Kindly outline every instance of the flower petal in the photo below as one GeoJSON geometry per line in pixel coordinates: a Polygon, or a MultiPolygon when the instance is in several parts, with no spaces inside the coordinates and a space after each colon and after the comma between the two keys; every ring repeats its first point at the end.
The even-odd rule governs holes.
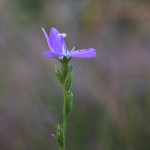
{"type": "Polygon", "coordinates": [[[89,58],[96,57],[96,50],[92,48],[88,48],[90,49],[84,49],[80,50],[72,51],[71,52],[67,54],[67,56],[77,58],[89,58]]]}
{"type": "Polygon", "coordinates": [[[64,39],[64,37],[60,35],[62,34],[56,29],[52,27],[50,30],[50,39],[49,37],[50,46],[53,51],[58,52],[65,54],[66,50],[66,45],[64,39]]]}
{"type": "Polygon", "coordinates": [[[46,57],[53,58],[61,58],[63,55],[61,53],[48,51],[49,52],[43,52],[42,54],[46,56],[46,57]]]}
{"type": "Polygon", "coordinates": [[[44,29],[43,27],[42,30],[47,41],[48,45],[48,46],[51,50],[52,52],[53,50],[51,48],[48,35],[47,34],[45,30],[44,29]]]}

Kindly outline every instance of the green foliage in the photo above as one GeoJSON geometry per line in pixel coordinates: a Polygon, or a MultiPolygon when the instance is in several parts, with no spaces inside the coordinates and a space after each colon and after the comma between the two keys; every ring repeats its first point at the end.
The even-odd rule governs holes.
{"type": "Polygon", "coordinates": [[[60,148],[62,149],[64,146],[64,138],[63,127],[62,123],[60,126],[59,122],[56,126],[56,130],[57,128],[55,136],[54,134],[51,135],[55,137],[58,143],[60,148]]]}
{"type": "Polygon", "coordinates": [[[55,74],[58,80],[62,85],[63,83],[63,78],[61,73],[57,66],[55,64],[55,74]]]}
{"type": "Polygon", "coordinates": [[[68,69],[65,81],[64,80],[65,84],[64,82],[65,86],[65,87],[67,91],[71,91],[72,89],[72,73],[73,67],[71,66],[69,66],[68,69]]]}
{"type": "Polygon", "coordinates": [[[66,115],[67,115],[71,112],[72,108],[73,100],[73,93],[71,91],[67,91],[65,94],[66,100],[65,106],[66,104],[65,109],[66,109],[65,112],[66,110],[66,115]]]}

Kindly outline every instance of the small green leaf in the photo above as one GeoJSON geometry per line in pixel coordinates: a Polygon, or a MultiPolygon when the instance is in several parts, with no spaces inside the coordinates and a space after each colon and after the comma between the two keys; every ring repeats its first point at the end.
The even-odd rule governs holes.
{"type": "Polygon", "coordinates": [[[72,73],[73,67],[71,66],[69,66],[66,79],[65,82],[65,86],[68,92],[69,91],[72,89],[72,73]]]}
{"type": "Polygon", "coordinates": [[[55,65],[55,74],[60,83],[62,84],[63,80],[62,75],[58,67],[55,65]]]}
{"type": "Polygon", "coordinates": [[[64,146],[64,137],[63,130],[63,126],[58,123],[56,126],[56,130],[57,128],[55,136],[54,134],[50,134],[55,137],[58,143],[60,148],[63,148],[64,146]]]}
{"type": "Polygon", "coordinates": [[[66,115],[67,115],[71,112],[72,108],[73,100],[73,93],[70,91],[69,91],[65,93],[66,99],[66,107],[65,105],[66,110],[64,111],[66,111],[66,115]]]}

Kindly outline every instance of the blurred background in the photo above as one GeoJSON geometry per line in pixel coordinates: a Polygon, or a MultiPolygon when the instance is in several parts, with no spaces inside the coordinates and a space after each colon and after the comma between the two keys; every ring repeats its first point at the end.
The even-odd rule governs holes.
{"type": "Polygon", "coordinates": [[[41,52],[49,50],[44,36],[41,29],[43,27],[48,32],[52,26],[67,34],[66,42],[69,50],[75,46],[78,49],[93,47],[97,50],[97,58],[93,59],[72,59],[71,63],[74,67],[73,85],[74,101],[73,110],[68,118],[67,139],[67,150],[150,150],[150,5],[149,0],[49,0],[0,0],[0,150],[58,150],[57,142],[51,135],[55,130],[55,124],[62,121],[62,109],[63,103],[62,94],[62,90],[54,74],[54,64],[60,65],[57,60],[44,57],[41,52]]]}

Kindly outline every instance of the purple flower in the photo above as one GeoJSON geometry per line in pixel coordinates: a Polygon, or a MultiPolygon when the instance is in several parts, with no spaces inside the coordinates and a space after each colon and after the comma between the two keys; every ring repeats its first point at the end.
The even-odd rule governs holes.
{"type": "Polygon", "coordinates": [[[52,27],[50,30],[50,33],[48,37],[48,35],[44,29],[42,27],[42,30],[44,34],[48,44],[49,48],[52,51],[43,52],[43,54],[47,57],[53,58],[57,58],[61,60],[62,58],[63,60],[64,56],[68,59],[73,57],[76,58],[89,58],[96,57],[96,50],[92,48],[77,50],[73,50],[76,48],[74,48],[70,51],[69,52],[66,46],[66,42],[65,44],[64,38],[67,36],[66,33],[61,33],[56,29],[52,27]]]}

